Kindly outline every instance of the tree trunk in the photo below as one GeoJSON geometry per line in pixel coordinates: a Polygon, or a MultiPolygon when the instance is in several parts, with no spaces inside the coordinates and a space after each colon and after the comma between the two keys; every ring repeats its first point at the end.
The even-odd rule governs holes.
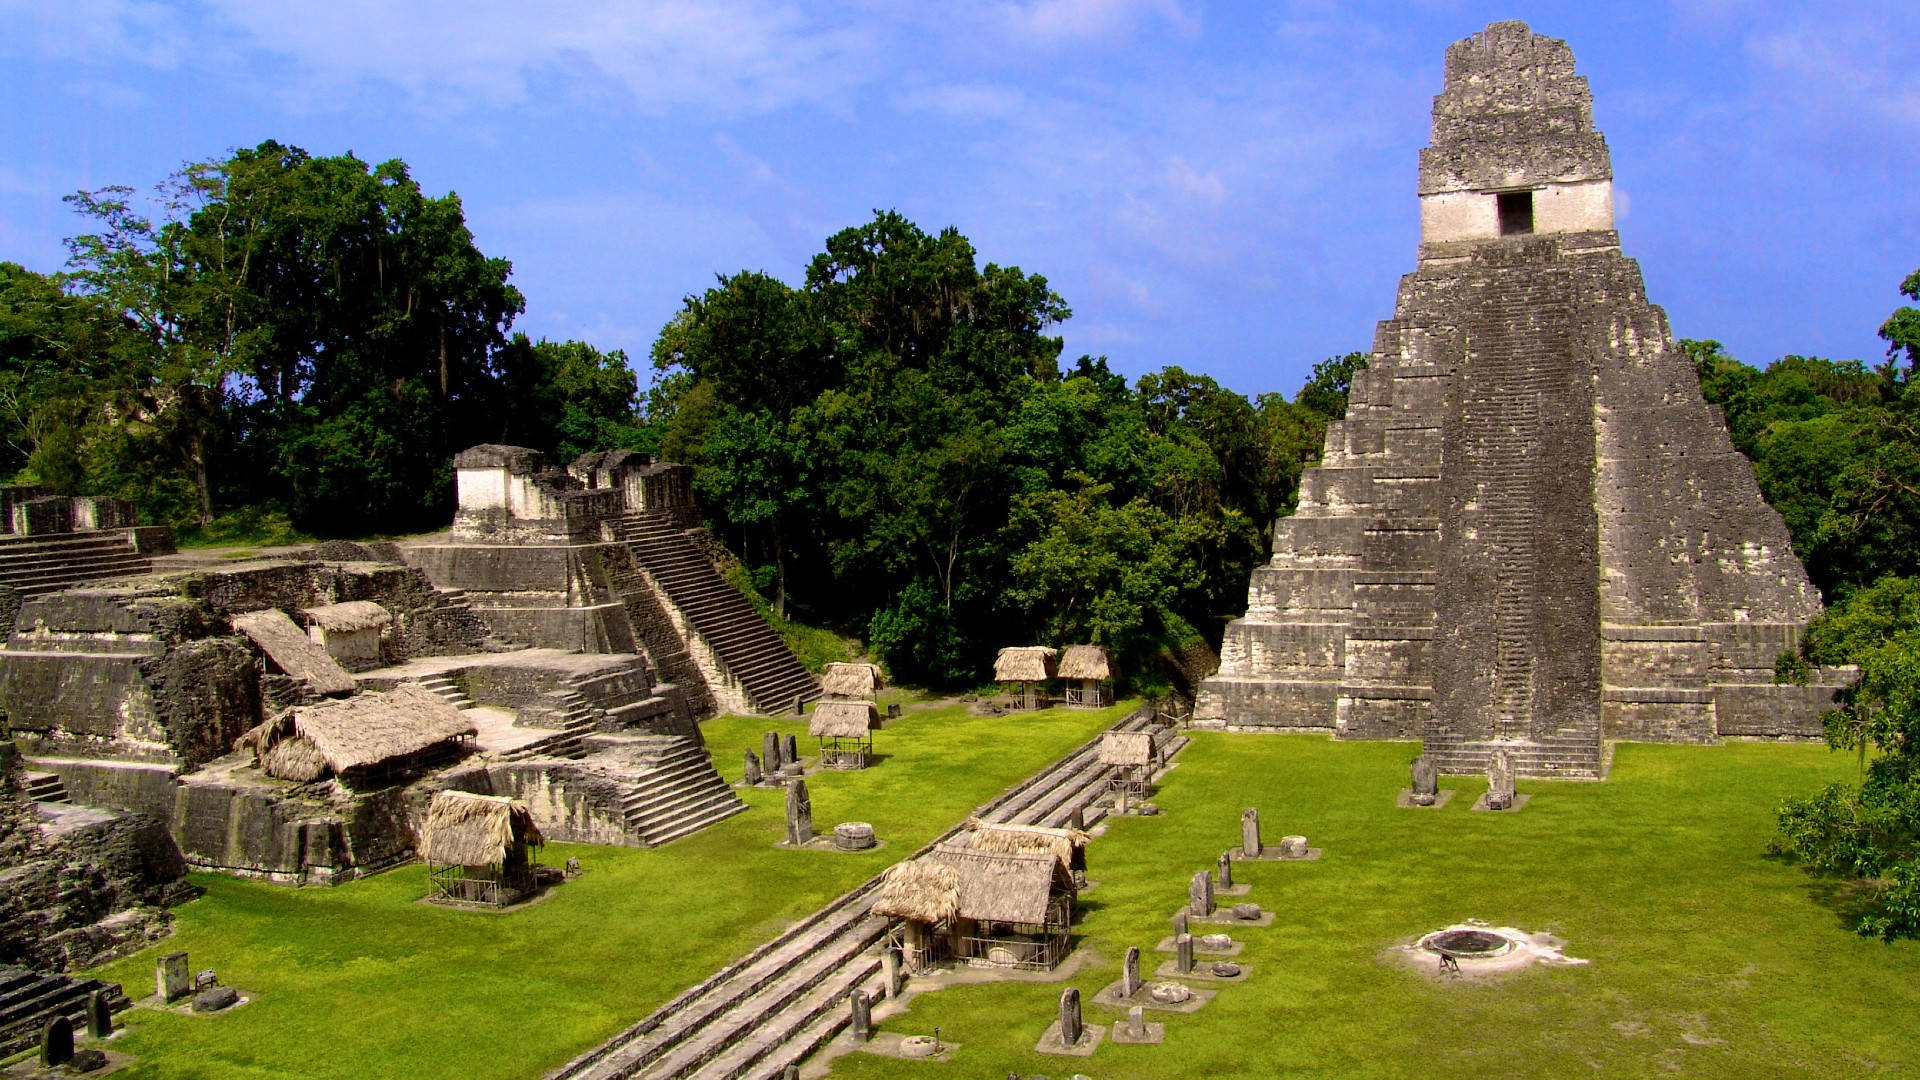
{"type": "Polygon", "coordinates": [[[775,594],[773,600],[774,611],[783,618],[786,616],[786,570],[783,537],[780,531],[777,527],[774,531],[774,552],[776,571],[775,594]]]}
{"type": "Polygon", "coordinates": [[[206,459],[204,433],[196,428],[189,440],[189,454],[199,512],[199,524],[204,527],[210,525],[212,520],[210,489],[206,459]]]}

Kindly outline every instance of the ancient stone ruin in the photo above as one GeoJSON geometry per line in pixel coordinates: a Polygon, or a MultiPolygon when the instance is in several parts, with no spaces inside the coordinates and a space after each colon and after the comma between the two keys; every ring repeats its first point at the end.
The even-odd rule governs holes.
{"type": "Polygon", "coordinates": [[[0,707],[12,737],[0,766],[0,842],[21,865],[50,867],[45,882],[25,871],[0,900],[0,955],[55,968],[94,961],[165,931],[155,907],[179,896],[184,869],[216,870],[291,884],[339,882],[414,858],[431,797],[447,790],[524,802],[540,834],[555,841],[658,845],[745,809],[711,765],[697,722],[716,708],[783,710],[818,693],[817,684],[716,567],[692,508],[686,468],[623,452],[587,455],[562,472],[521,448],[480,446],[458,456],[459,510],[450,533],[401,545],[330,542],[289,555],[237,560],[173,553],[164,530],[130,529],[124,509],[99,499],[58,501],[0,489],[0,516],[26,544],[99,533],[87,542],[136,553],[42,560],[31,579],[0,573],[0,597],[19,606],[0,659],[0,707]],[[80,856],[94,884],[74,891],[59,879],[80,856]]]}
{"type": "Polygon", "coordinates": [[[1317,729],[1352,738],[1420,738],[1442,773],[1480,772],[1496,744],[1508,747],[1521,776],[1599,776],[1604,738],[1697,742],[1728,736],[1815,736],[1834,687],[1773,685],[1774,664],[1820,607],[1778,514],[1762,500],[1749,463],[1736,451],[1660,310],[1647,302],[1638,264],[1624,256],[1614,227],[1609,150],[1592,121],[1590,92],[1566,44],[1506,21],[1451,46],[1419,175],[1422,238],[1417,269],[1402,280],[1394,317],[1380,324],[1369,366],[1353,378],[1347,417],[1329,427],[1321,463],[1305,472],[1297,513],[1276,523],[1272,561],[1252,574],[1247,615],[1227,628],[1219,671],[1198,690],[1196,725],[1250,730],[1317,729]]]}

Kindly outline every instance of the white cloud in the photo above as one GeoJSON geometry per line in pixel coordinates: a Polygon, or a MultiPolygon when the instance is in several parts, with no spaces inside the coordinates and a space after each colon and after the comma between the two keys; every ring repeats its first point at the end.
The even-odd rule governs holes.
{"type": "Polygon", "coordinates": [[[187,53],[188,30],[178,8],[139,0],[0,0],[0,52],[46,60],[99,64],[129,63],[165,69],[176,68],[187,53]]]}
{"type": "Polygon", "coordinates": [[[1216,205],[1224,203],[1227,198],[1226,186],[1217,171],[1203,173],[1196,169],[1183,157],[1176,155],[1169,161],[1165,176],[1167,184],[1177,193],[1204,202],[1216,205]]]}
{"type": "Polygon", "coordinates": [[[1026,103],[1025,95],[1015,86],[975,82],[966,82],[926,86],[903,92],[895,97],[895,106],[906,112],[934,112],[960,119],[990,119],[1007,117],[1019,111],[1026,103]]]}
{"type": "Polygon", "coordinates": [[[1130,37],[1144,22],[1154,21],[1162,23],[1179,33],[1192,34],[1200,28],[1198,18],[1189,14],[1177,0],[1018,0],[1000,5],[1002,18],[1016,41],[1028,40],[1049,41],[1130,37]]]}

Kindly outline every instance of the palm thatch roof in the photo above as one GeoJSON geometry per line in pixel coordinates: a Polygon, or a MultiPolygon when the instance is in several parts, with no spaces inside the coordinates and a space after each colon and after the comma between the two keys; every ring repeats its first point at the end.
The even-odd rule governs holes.
{"type": "Polygon", "coordinates": [[[876,665],[863,663],[836,663],[828,663],[821,684],[822,692],[825,696],[856,699],[870,698],[884,687],[884,679],[880,670],[876,665]]]}
{"type": "Polygon", "coordinates": [[[960,872],[952,866],[927,858],[896,863],[885,872],[871,910],[876,915],[903,918],[936,926],[953,917],[959,910],[960,872]]]}
{"type": "Polygon", "coordinates": [[[355,681],[326,650],[310,641],[307,634],[279,609],[266,609],[235,615],[231,620],[235,628],[245,635],[285,673],[308,682],[321,694],[331,696],[351,693],[356,687],[355,681]]]}
{"type": "Polygon", "coordinates": [[[1046,925],[1049,903],[1056,891],[1074,892],[1074,885],[1068,868],[1052,854],[987,852],[950,844],[939,845],[924,858],[948,865],[959,873],[957,915],[976,921],[1046,925]]]}
{"type": "Polygon", "coordinates": [[[1060,678],[1078,680],[1102,680],[1114,677],[1114,670],[1110,653],[1103,645],[1073,645],[1065,650],[1060,661],[1057,674],[1060,678]]]}
{"type": "Polygon", "coordinates": [[[1111,732],[1103,733],[1099,751],[1099,763],[1103,765],[1127,767],[1152,765],[1154,753],[1153,738],[1150,732],[1111,732]]]}
{"type": "Polygon", "coordinates": [[[810,721],[810,734],[820,737],[863,738],[878,724],[878,708],[872,701],[821,701],[816,705],[810,721]]]}
{"type": "Polygon", "coordinates": [[[378,603],[371,601],[348,601],[340,603],[303,609],[303,613],[311,623],[330,633],[348,633],[383,627],[394,621],[392,615],[378,603]]]}
{"type": "Polygon", "coordinates": [[[1065,866],[1072,867],[1074,850],[1086,847],[1090,835],[1078,829],[982,822],[979,818],[969,818],[957,843],[971,850],[980,852],[1026,854],[1042,853],[1054,856],[1065,866]]]}
{"type": "Polygon", "coordinates": [[[526,804],[513,798],[444,791],[434,794],[420,839],[419,853],[426,862],[443,865],[488,866],[505,863],[510,848],[518,844],[541,845],[544,841],[526,804]]]}
{"type": "Polygon", "coordinates": [[[417,687],[404,685],[386,693],[370,693],[344,699],[297,706],[267,720],[241,736],[236,748],[252,750],[260,767],[269,774],[303,783],[319,778],[321,771],[313,768],[316,760],[335,775],[414,754],[455,738],[477,734],[476,726],[445,700],[417,687]],[[307,744],[303,747],[284,747],[289,742],[307,744]]]}
{"type": "Polygon", "coordinates": [[[994,665],[994,679],[999,682],[1043,682],[1053,678],[1057,653],[1054,648],[1037,646],[1023,647],[1001,648],[994,665]]]}

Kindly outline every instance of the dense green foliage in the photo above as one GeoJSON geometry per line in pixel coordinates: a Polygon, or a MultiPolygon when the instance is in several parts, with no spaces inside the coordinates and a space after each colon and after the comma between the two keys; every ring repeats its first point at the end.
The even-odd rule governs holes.
{"type": "MultiPolygon", "coordinates": [[[[1920,936],[1920,575],[1920,395],[1911,378],[1920,352],[1920,310],[1904,305],[1884,323],[1888,359],[1878,366],[1791,356],[1758,371],[1726,357],[1715,342],[1683,342],[1695,359],[1706,395],[1723,408],[1736,445],[1752,459],[1763,494],[1783,514],[1799,556],[1832,605],[1806,632],[1799,655],[1781,658],[1780,677],[1798,679],[1813,665],[1856,665],[1861,675],[1824,719],[1830,746],[1858,754],[1859,778],[1781,804],[1777,847],[1804,860],[1811,869],[1856,880],[1869,898],[1856,922],[1860,932],[1889,938],[1920,936]]],[[[1920,271],[1901,284],[1904,295],[1920,300],[1920,271]]]]}
{"type": "Polygon", "coordinates": [[[1247,569],[1261,556],[1271,517],[1289,509],[1301,467],[1319,451],[1326,422],[1344,409],[1346,385],[1362,354],[1321,364],[1298,403],[1267,394],[1256,403],[1176,366],[1143,377],[1131,388],[1098,357],[1060,366],[1061,341],[1045,332],[1071,314],[1043,277],[977,260],[972,245],[952,228],[930,235],[895,213],[831,236],[797,289],[761,273],[739,273],[688,299],[655,345],[650,420],[663,455],[695,464],[702,504],[772,592],[776,606],[861,632],[900,677],[942,683],[977,682],[995,648],[1014,643],[1095,641],[1115,648],[1136,672],[1162,648],[1216,625],[1240,606],[1247,569]]]}
{"type": "Polygon", "coordinates": [[[220,507],[271,507],[306,529],[338,536],[438,526],[451,512],[451,453],[474,443],[508,439],[563,454],[637,440],[636,382],[623,357],[579,343],[533,343],[507,333],[524,300],[508,282],[509,263],[483,255],[472,242],[458,196],[428,197],[399,160],[371,166],[350,156],[321,157],[269,141],[219,162],[190,165],[158,188],[158,214],[143,213],[131,188],[115,187],[69,197],[87,230],[71,239],[68,271],[55,277],[0,265],[0,466],[60,491],[123,495],[135,501],[149,521],[207,524],[220,507]]]}

